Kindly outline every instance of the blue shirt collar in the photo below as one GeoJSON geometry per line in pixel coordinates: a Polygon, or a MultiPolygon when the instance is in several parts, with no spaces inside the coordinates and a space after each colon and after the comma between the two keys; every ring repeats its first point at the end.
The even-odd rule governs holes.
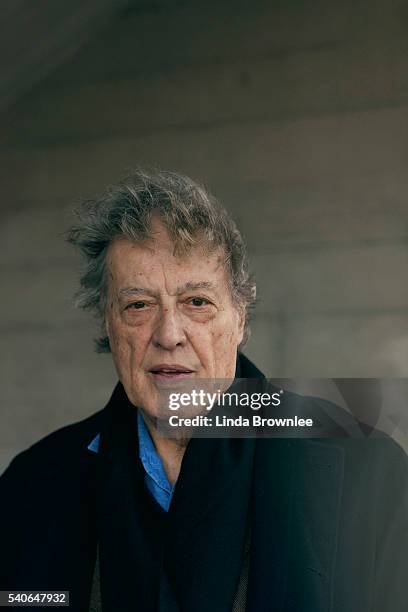
{"type": "MultiPolygon", "coordinates": [[[[169,482],[161,459],[155,447],[149,431],[139,410],[137,410],[137,426],[139,446],[139,456],[145,471],[145,482],[148,489],[154,498],[165,511],[168,511],[174,490],[174,486],[169,482]]],[[[99,453],[100,433],[98,433],[88,446],[89,451],[99,453]]]]}

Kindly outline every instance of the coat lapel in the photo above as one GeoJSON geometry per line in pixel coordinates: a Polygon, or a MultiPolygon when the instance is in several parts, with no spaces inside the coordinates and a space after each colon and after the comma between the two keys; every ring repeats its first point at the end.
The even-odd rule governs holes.
{"type": "Polygon", "coordinates": [[[174,590],[181,610],[193,610],[197,612],[225,612],[231,610],[240,574],[244,552],[247,521],[250,499],[255,441],[231,439],[194,439],[190,443],[183,461],[182,469],[170,510],[164,564],[164,579],[168,578],[174,590]]]}

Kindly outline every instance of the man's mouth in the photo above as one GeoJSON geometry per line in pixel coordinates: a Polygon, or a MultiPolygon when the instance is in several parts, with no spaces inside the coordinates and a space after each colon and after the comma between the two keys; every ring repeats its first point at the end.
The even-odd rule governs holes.
{"type": "Polygon", "coordinates": [[[159,365],[152,367],[149,371],[152,375],[154,379],[158,381],[171,380],[181,379],[190,377],[195,371],[184,366],[177,364],[159,364],[159,365]]]}

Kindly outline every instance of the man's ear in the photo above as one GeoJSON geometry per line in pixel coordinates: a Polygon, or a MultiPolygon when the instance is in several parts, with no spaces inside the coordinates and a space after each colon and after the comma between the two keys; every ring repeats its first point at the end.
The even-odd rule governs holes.
{"type": "Polygon", "coordinates": [[[111,330],[108,317],[107,318],[106,314],[103,322],[103,330],[105,331],[106,337],[105,343],[107,351],[112,353],[113,354],[114,353],[112,340],[111,335],[111,330]]]}
{"type": "Polygon", "coordinates": [[[239,324],[238,331],[238,339],[239,337],[238,347],[242,342],[244,337],[244,333],[246,320],[246,314],[245,309],[243,309],[239,311],[239,319],[238,326],[239,324]]]}
{"type": "Polygon", "coordinates": [[[110,330],[109,319],[106,312],[105,312],[103,325],[104,325],[105,332],[107,336],[109,339],[110,341],[110,330]]]}

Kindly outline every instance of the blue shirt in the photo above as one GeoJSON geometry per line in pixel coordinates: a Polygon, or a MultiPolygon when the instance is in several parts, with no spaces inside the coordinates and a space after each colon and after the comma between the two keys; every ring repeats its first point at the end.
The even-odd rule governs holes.
{"type": "MultiPolygon", "coordinates": [[[[148,489],[154,498],[163,509],[167,512],[169,508],[174,490],[174,486],[168,480],[161,458],[157,452],[150,434],[142,416],[138,409],[137,417],[139,448],[139,456],[145,471],[145,483],[148,489]]],[[[100,433],[88,444],[88,449],[97,453],[99,448],[100,433]]]]}

